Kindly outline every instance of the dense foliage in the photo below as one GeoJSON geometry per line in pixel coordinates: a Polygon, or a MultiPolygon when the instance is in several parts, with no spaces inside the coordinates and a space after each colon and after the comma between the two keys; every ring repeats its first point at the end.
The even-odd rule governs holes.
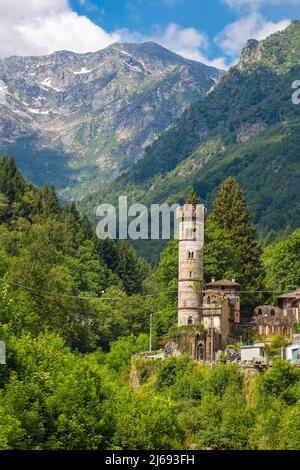
{"type": "Polygon", "coordinates": [[[274,290],[287,291],[296,289],[300,284],[300,259],[299,255],[300,251],[300,229],[297,229],[286,238],[276,241],[265,249],[263,256],[263,260],[265,265],[267,274],[266,283],[267,288],[274,290]]]}
{"type": "Polygon", "coordinates": [[[251,52],[248,58],[229,70],[204,100],[194,105],[166,132],[161,135],[146,151],[145,156],[131,169],[117,180],[106,190],[101,190],[83,200],[82,211],[94,217],[94,207],[102,200],[114,202],[118,194],[125,193],[133,199],[146,204],[168,202],[184,202],[193,184],[209,210],[215,197],[217,189],[227,176],[233,176],[243,188],[261,237],[267,236],[270,230],[283,231],[288,224],[293,230],[300,225],[299,192],[300,176],[299,172],[300,106],[292,105],[292,83],[300,77],[299,50],[300,22],[294,22],[291,26],[259,43],[258,48],[251,52]]]}
{"type": "MultiPolygon", "coordinates": [[[[46,186],[39,190],[26,182],[11,159],[5,157],[0,160],[0,339],[6,343],[7,363],[0,366],[0,449],[238,449],[299,449],[300,383],[299,371],[279,360],[267,373],[248,378],[234,365],[199,366],[184,356],[163,361],[146,361],[134,355],[149,349],[149,314],[153,314],[153,343],[156,348],[163,347],[177,318],[177,269],[178,243],[173,239],[162,253],[159,265],[152,272],[137,256],[133,249],[124,243],[98,240],[87,218],[80,216],[74,204],[61,208],[53,188],[46,186]]],[[[243,277],[244,267],[244,248],[237,250],[240,235],[223,215],[222,196],[229,183],[233,188],[232,210],[241,208],[239,223],[248,242],[253,244],[253,255],[260,263],[260,251],[255,241],[255,231],[243,196],[233,180],[224,183],[216,202],[214,215],[206,222],[205,277],[243,277]],[[216,216],[219,207],[222,217],[216,216]]],[[[297,231],[267,247],[263,256],[267,283],[272,286],[279,282],[286,288],[295,288],[300,278],[299,253],[299,235],[297,231]],[[284,255],[284,263],[279,254],[281,249],[284,255]]],[[[247,287],[251,288],[256,278],[252,271],[247,287]]],[[[271,346],[276,349],[279,343],[271,346]]]]}
{"type": "Polygon", "coordinates": [[[137,334],[143,327],[146,313],[141,313],[138,300],[135,301],[135,307],[122,317],[121,323],[117,321],[118,312],[122,312],[124,298],[141,293],[143,279],[147,273],[147,268],[129,245],[98,240],[87,218],[80,217],[74,204],[60,208],[54,189],[46,186],[40,190],[27,184],[11,159],[5,157],[0,160],[0,258],[1,262],[0,273],[3,277],[4,284],[14,291],[15,310],[19,312],[13,328],[18,333],[25,329],[35,335],[43,330],[49,330],[60,334],[69,344],[82,350],[88,350],[98,345],[107,348],[110,341],[128,333],[132,329],[137,334]],[[112,304],[107,298],[115,299],[115,321],[107,313],[107,306],[112,304]],[[102,298],[94,301],[85,300],[86,297],[102,298]]]}
{"type": "Polygon", "coordinates": [[[135,391],[130,382],[130,355],[144,346],[143,339],[124,338],[116,343],[109,355],[98,352],[82,356],[71,351],[57,335],[46,333],[34,338],[28,333],[17,337],[1,327],[1,336],[6,339],[9,353],[7,366],[0,367],[1,392],[0,397],[0,449],[220,449],[299,449],[300,383],[300,372],[287,363],[278,360],[270,370],[263,374],[247,377],[236,365],[217,365],[213,368],[197,365],[186,357],[172,358],[161,362],[136,360],[132,366],[142,387],[135,391]]]}
{"type": "Polygon", "coordinates": [[[240,282],[246,287],[258,290],[262,285],[264,275],[260,259],[261,255],[261,249],[256,239],[256,230],[244,196],[241,190],[232,177],[229,177],[223,184],[213,205],[213,210],[210,216],[214,223],[227,234],[233,245],[241,267],[240,282]]]}

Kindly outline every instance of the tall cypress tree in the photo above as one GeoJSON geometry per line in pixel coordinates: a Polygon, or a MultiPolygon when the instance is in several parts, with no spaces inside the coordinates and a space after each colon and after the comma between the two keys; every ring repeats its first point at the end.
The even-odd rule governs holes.
{"type": "Polygon", "coordinates": [[[240,271],[243,278],[241,280],[246,288],[261,289],[264,276],[264,272],[261,260],[262,249],[256,239],[256,231],[252,217],[247,205],[243,192],[239,187],[234,178],[229,177],[222,185],[213,206],[213,211],[210,218],[222,229],[228,233],[236,249],[240,264],[240,271]]]}

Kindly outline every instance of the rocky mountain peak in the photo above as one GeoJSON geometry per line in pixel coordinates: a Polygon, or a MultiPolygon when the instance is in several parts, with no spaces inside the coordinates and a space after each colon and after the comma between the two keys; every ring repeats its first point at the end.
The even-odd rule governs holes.
{"type": "Polygon", "coordinates": [[[50,55],[38,57],[12,57],[0,60],[0,153],[8,153],[14,157],[28,179],[37,184],[48,182],[56,185],[66,198],[77,198],[108,179],[113,179],[122,173],[143,154],[144,149],[162,132],[192,103],[201,99],[221,75],[221,71],[182,57],[152,42],[140,43],[117,43],[97,52],[80,54],[62,50],[50,55]],[[25,160],[30,155],[30,166],[25,160]],[[61,169],[58,176],[57,165],[61,169]]]}
{"type": "Polygon", "coordinates": [[[295,66],[298,66],[300,59],[300,20],[294,20],[283,30],[273,33],[265,39],[260,41],[253,39],[248,40],[242,51],[240,60],[237,67],[241,70],[248,68],[253,65],[259,63],[272,68],[278,73],[283,73],[295,66]]]}
{"type": "Polygon", "coordinates": [[[248,39],[246,43],[242,50],[241,54],[241,58],[245,58],[250,52],[250,54],[252,53],[254,49],[256,49],[259,43],[259,41],[255,39],[248,39]]]}
{"type": "Polygon", "coordinates": [[[245,44],[242,50],[239,63],[238,64],[238,68],[242,69],[242,68],[248,64],[253,62],[254,61],[259,61],[261,57],[259,47],[260,43],[258,40],[254,39],[249,39],[245,44]]]}

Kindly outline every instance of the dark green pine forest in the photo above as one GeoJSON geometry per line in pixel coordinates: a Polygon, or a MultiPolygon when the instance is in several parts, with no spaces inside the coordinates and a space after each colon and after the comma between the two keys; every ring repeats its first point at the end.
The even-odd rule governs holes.
{"type": "MultiPolygon", "coordinates": [[[[26,182],[12,159],[4,157],[0,159],[0,339],[6,343],[7,364],[0,364],[0,449],[300,449],[300,372],[279,358],[268,372],[251,377],[245,376],[236,364],[220,364],[213,368],[194,363],[186,356],[161,361],[141,360],[133,355],[149,350],[149,315],[153,313],[153,346],[158,350],[177,334],[177,242],[172,240],[161,254],[159,264],[152,269],[126,242],[99,241],[88,219],[80,214],[74,205],[60,206],[54,189],[46,185],[41,190],[26,182]]],[[[243,191],[233,178],[229,178],[221,185],[206,223],[205,278],[234,276],[244,282],[245,289],[290,290],[300,284],[300,229],[281,236],[274,243],[263,245],[257,241],[256,231],[243,191]]],[[[242,298],[244,311],[251,309],[259,299],[250,294],[242,298]]]]}

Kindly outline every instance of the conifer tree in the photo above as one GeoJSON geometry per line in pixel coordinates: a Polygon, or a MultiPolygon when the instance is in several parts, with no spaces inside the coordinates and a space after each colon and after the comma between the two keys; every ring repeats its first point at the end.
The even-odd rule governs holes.
{"type": "Polygon", "coordinates": [[[51,215],[59,214],[61,211],[59,202],[54,187],[47,184],[45,184],[41,190],[40,189],[36,198],[36,208],[37,212],[42,214],[48,217],[51,215]]]}
{"type": "Polygon", "coordinates": [[[93,227],[88,217],[87,216],[83,216],[80,226],[80,235],[83,240],[89,240],[93,239],[94,235],[94,232],[93,227]]]}
{"type": "Polygon", "coordinates": [[[145,277],[146,273],[146,264],[138,256],[134,249],[122,239],[117,245],[117,254],[116,273],[122,280],[125,291],[129,296],[140,291],[142,287],[142,282],[145,277]]]}
{"type": "Polygon", "coordinates": [[[230,176],[222,185],[213,206],[213,211],[210,218],[222,229],[229,235],[236,249],[239,259],[240,269],[243,279],[240,279],[244,286],[250,288],[261,288],[264,275],[261,259],[261,248],[256,239],[256,231],[253,220],[242,191],[234,179],[230,176]]]}
{"type": "Polygon", "coordinates": [[[9,202],[7,198],[4,194],[0,193],[0,223],[6,221],[9,215],[9,202]]]}
{"type": "Polygon", "coordinates": [[[24,179],[21,174],[18,170],[15,163],[14,159],[5,156],[5,157],[0,158],[0,192],[6,196],[10,202],[20,198],[23,195],[27,185],[24,179]]]}
{"type": "Polygon", "coordinates": [[[194,207],[199,204],[200,204],[200,199],[199,199],[195,189],[193,187],[187,199],[187,204],[190,204],[194,206],[194,207]]]}
{"type": "Polygon", "coordinates": [[[81,219],[78,211],[75,204],[73,203],[64,207],[62,217],[63,215],[63,236],[64,242],[63,242],[65,254],[74,255],[78,247],[78,243],[79,241],[77,236],[79,232],[81,219]]]}

